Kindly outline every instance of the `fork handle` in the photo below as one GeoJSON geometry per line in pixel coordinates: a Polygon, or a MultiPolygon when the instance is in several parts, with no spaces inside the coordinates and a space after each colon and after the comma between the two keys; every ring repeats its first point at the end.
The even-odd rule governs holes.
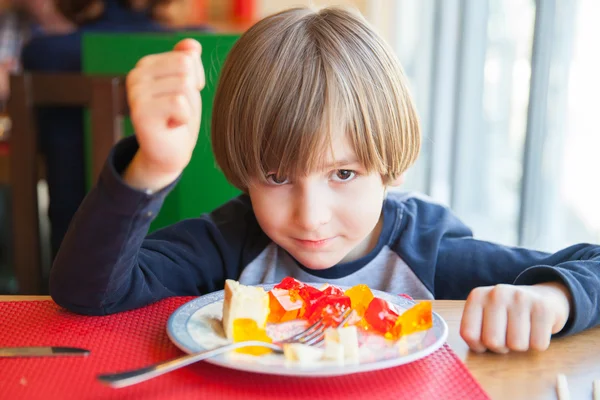
{"type": "Polygon", "coordinates": [[[120,388],[136,384],[148,380],[166,373],[194,363],[223,353],[234,349],[251,346],[257,346],[268,347],[274,350],[279,350],[279,347],[270,343],[258,341],[244,341],[230,344],[213,349],[190,354],[137,369],[115,373],[102,374],[97,376],[98,380],[114,388],[120,388]]]}

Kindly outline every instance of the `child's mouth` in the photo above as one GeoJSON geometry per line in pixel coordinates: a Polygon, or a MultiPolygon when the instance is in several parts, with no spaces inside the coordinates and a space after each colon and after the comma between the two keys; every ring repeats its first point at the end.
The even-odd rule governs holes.
{"type": "Polygon", "coordinates": [[[324,247],[331,243],[334,238],[335,237],[330,237],[332,238],[328,238],[317,240],[307,240],[295,238],[294,239],[295,242],[302,247],[308,248],[311,249],[319,249],[324,247]]]}

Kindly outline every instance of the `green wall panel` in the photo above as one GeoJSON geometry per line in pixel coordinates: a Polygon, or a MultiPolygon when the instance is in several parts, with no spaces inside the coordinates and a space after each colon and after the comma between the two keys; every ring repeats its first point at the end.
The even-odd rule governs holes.
{"type": "MultiPolygon", "coordinates": [[[[151,231],[186,218],[195,217],[212,210],[238,194],[238,190],[231,186],[216,167],[210,144],[210,127],[213,101],[220,71],[227,55],[239,35],[202,34],[191,32],[190,33],[148,34],[86,34],[83,41],[83,73],[90,75],[126,75],[144,55],[169,51],[179,40],[188,37],[196,38],[203,46],[202,59],[206,75],[206,88],[201,92],[203,108],[199,138],[190,163],[184,172],[180,181],[166,199],[161,211],[151,226],[151,231]]],[[[130,135],[134,132],[128,118],[124,122],[125,135],[130,135]]],[[[88,134],[87,147],[90,142],[88,134]]]]}

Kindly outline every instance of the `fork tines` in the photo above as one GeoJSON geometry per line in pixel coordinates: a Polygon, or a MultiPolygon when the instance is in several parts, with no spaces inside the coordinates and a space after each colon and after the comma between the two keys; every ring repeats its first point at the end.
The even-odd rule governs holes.
{"type": "MultiPolygon", "coordinates": [[[[303,331],[285,340],[281,341],[281,343],[288,343],[297,342],[308,345],[317,345],[324,340],[324,332],[327,327],[324,322],[322,317],[303,331]]],[[[342,320],[338,327],[342,327],[349,319],[351,316],[353,311],[349,307],[342,315],[343,319],[342,320]]]]}

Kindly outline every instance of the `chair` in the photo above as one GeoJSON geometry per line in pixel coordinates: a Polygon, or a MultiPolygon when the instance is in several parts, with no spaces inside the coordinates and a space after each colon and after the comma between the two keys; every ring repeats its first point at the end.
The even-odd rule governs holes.
{"type": "Polygon", "coordinates": [[[47,291],[43,275],[40,245],[37,184],[39,178],[37,140],[34,111],[36,106],[75,106],[88,107],[91,113],[92,171],[93,176],[97,177],[112,146],[121,136],[120,116],[127,112],[123,81],[120,77],[92,77],[75,74],[35,73],[26,73],[11,76],[11,96],[8,102],[8,111],[12,124],[9,142],[10,159],[9,178],[12,196],[13,234],[13,263],[19,294],[41,294],[47,291]]]}
{"type": "Polygon", "coordinates": [[[0,102],[0,185],[7,184],[9,180],[8,175],[9,168],[8,165],[8,138],[10,126],[10,120],[6,113],[6,105],[4,102],[0,102]]]}

